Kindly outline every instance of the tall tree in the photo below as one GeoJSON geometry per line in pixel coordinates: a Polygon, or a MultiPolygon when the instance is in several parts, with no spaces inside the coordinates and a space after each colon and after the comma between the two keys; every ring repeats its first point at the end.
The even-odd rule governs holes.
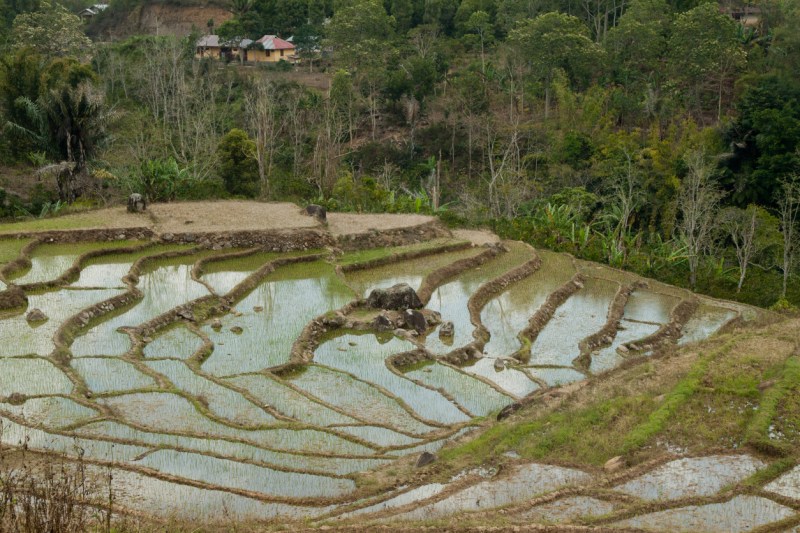
{"type": "Polygon", "coordinates": [[[552,83],[558,69],[564,70],[572,81],[585,80],[602,58],[602,49],[591,40],[586,26],[576,17],[559,13],[546,13],[535,18],[521,21],[509,36],[509,40],[524,62],[528,64],[532,77],[543,84],[545,95],[545,117],[549,115],[550,102],[552,83]]]}
{"type": "Polygon", "coordinates": [[[696,289],[698,269],[702,255],[706,253],[713,242],[716,221],[719,204],[724,195],[712,177],[713,166],[706,155],[704,150],[699,149],[688,152],[684,158],[688,171],[682,182],[678,198],[678,208],[680,215],[679,229],[680,235],[686,247],[690,272],[690,286],[696,289]]]}
{"type": "Polygon", "coordinates": [[[708,108],[705,102],[709,100],[716,103],[716,118],[718,122],[722,119],[724,98],[731,93],[735,74],[744,66],[745,54],[738,36],[737,23],[729,16],[720,12],[716,3],[704,3],[680,15],[675,22],[670,42],[670,62],[672,76],[681,83],[689,95],[690,99],[701,112],[708,108]]]}
{"type": "Polygon", "coordinates": [[[79,17],[71,13],[57,2],[43,1],[36,11],[20,14],[14,19],[10,39],[13,49],[32,48],[46,57],[60,56],[87,57],[92,48],[92,43],[83,31],[83,25],[79,17]]]}
{"type": "Polygon", "coordinates": [[[737,284],[737,294],[741,291],[749,267],[758,256],[767,248],[775,243],[778,230],[775,218],[763,209],[753,204],[744,209],[736,207],[729,207],[722,210],[720,214],[720,220],[721,226],[733,246],[739,269],[739,278],[737,284]]]}
{"type": "Polygon", "coordinates": [[[782,298],[786,297],[788,281],[792,271],[799,245],[798,238],[800,219],[800,175],[795,174],[786,178],[782,181],[776,198],[783,242],[783,258],[781,267],[783,275],[782,292],[782,298]]]}

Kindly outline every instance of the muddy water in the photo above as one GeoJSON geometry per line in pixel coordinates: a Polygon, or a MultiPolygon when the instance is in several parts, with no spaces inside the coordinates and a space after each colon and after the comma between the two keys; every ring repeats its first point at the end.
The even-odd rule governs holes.
{"type": "Polygon", "coordinates": [[[682,335],[678,342],[680,345],[705,339],[712,335],[721,327],[730,320],[736,317],[736,312],[726,308],[712,305],[702,302],[700,306],[684,327],[682,335]]]}
{"type": "Polygon", "coordinates": [[[187,365],[180,361],[164,360],[160,361],[147,361],[147,366],[156,372],[164,376],[176,387],[200,399],[213,414],[240,426],[257,426],[268,425],[275,422],[275,418],[259,406],[249,401],[238,392],[220,385],[194,373],[187,365]]]}
{"type": "Polygon", "coordinates": [[[712,496],[725,486],[739,482],[765,466],[763,462],[748,455],[729,455],[679,459],[661,466],[650,472],[619,486],[614,489],[647,500],[667,500],[697,496],[712,496]]]}
{"type": "Polygon", "coordinates": [[[315,352],[314,359],[317,363],[351,373],[360,379],[378,386],[399,397],[423,418],[446,424],[468,421],[468,417],[458,410],[456,406],[438,392],[422,387],[407,379],[391,372],[384,362],[391,355],[414,349],[414,344],[395,338],[381,344],[374,335],[359,335],[345,334],[323,343],[315,352]]]}
{"type": "MultiPolygon", "coordinates": [[[[265,502],[219,490],[210,490],[165,481],[128,471],[119,470],[114,473],[115,498],[120,506],[159,515],[192,520],[207,520],[213,523],[228,523],[233,520],[248,520],[283,517],[295,518],[316,515],[325,512],[328,508],[317,508],[265,502]]],[[[97,473],[102,476],[105,472],[98,468],[97,473]]]]}
{"type": "Polygon", "coordinates": [[[55,429],[67,426],[90,419],[98,415],[96,411],[67,398],[55,396],[51,397],[33,398],[26,400],[22,405],[0,404],[0,410],[22,418],[27,424],[34,426],[40,426],[46,429],[55,429]]]}
{"type": "Polygon", "coordinates": [[[272,449],[318,453],[361,455],[371,455],[373,450],[329,433],[313,430],[276,429],[272,430],[248,430],[240,429],[217,422],[203,416],[192,403],[177,395],[166,393],[139,393],[130,395],[116,396],[100,401],[118,410],[123,420],[155,432],[169,432],[191,434],[195,435],[239,439],[272,449]],[[165,417],[163,413],[170,413],[170,417],[165,417]]]}
{"type": "Polygon", "coordinates": [[[336,518],[343,519],[364,514],[373,513],[406,505],[415,502],[424,500],[434,496],[439,493],[448,486],[440,483],[434,483],[414,488],[382,502],[353,511],[342,515],[336,518]]]}
{"type": "Polygon", "coordinates": [[[13,394],[38,395],[69,394],[73,388],[73,384],[61,370],[48,360],[37,358],[0,358],[0,390],[3,396],[9,396],[13,394]]]}
{"type": "Polygon", "coordinates": [[[402,431],[418,434],[424,434],[434,429],[415,418],[404,409],[397,400],[386,395],[377,388],[369,384],[355,379],[345,373],[311,364],[301,373],[293,376],[289,379],[296,386],[347,412],[357,413],[360,418],[376,423],[387,424],[402,431]]]}
{"type": "Polygon", "coordinates": [[[797,500],[800,500],[800,467],[795,467],[794,469],[766,485],[764,490],[771,492],[790,498],[797,500]]]}
{"type": "Polygon", "coordinates": [[[137,302],[134,307],[97,325],[75,340],[71,347],[72,353],[76,356],[107,355],[122,355],[131,347],[130,338],[124,333],[117,330],[122,327],[134,327],[189,301],[209,294],[206,287],[191,279],[191,269],[193,262],[197,260],[196,256],[159,261],[151,267],[147,273],[142,274],[137,285],[144,295],[142,300],[137,302]]]}
{"type": "Polygon", "coordinates": [[[398,283],[407,283],[417,291],[426,276],[436,270],[461,259],[474,256],[482,252],[481,247],[468,249],[404,261],[372,269],[355,271],[346,274],[346,280],[356,293],[365,297],[375,288],[387,288],[398,283]]]}
{"type": "Polygon", "coordinates": [[[322,404],[283,384],[279,380],[259,374],[251,374],[226,379],[231,383],[247,391],[263,405],[269,405],[285,416],[290,417],[302,422],[323,426],[347,424],[357,424],[358,420],[338,412],[322,404]]]}
{"type": "Polygon", "coordinates": [[[552,523],[560,523],[570,521],[580,517],[595,517],[605,515],[610,513],[617,509],[617,505],[609,502],[586,496],[578,496],[574,497],[569,497],[549,503],[538,506],[522,514],[525,518],[535,522],[552,523]]]}
{"type": "Polygon", "coordinates": [[[215,345],[214,352],[203,365],[203,371],[219,376],[224,376],[257,371],[279,365],[288,361],[292,344],[305,326],[311,319],[328,311],[340,308],[353,299],[354,295],[335,274],[333,267],[323,262],[313,262],[281,267],[268,277],[242,301],[236,304],[235,310],[242,315],[229,314],[221,319],[222,327],[218,332],[209,325],[203,326],[203,331],[215,345]],[[230,328],[241,328],[241,333],[233,332],[230,328]]]}
{"type": "Polygon", "coordinates": [[[443,321],[452,321],[455,327],[453,339],[442,340],[438,335],[438,329],[432,332],[426,339],[426,348],[436,354],[443,354],[472,342],[474,326],[471,322],[468,306],[469,299],[481,285],[490,281],[533,258],[533,252],[531,248],[521,243],[509,243],[509,251],[498,256],[483,265],[466,272],[454,280],[441,286],[434,291],[427,307],[440,313],[443,321]]]}
{"type": "Polygon", "coordinates": [[[700,531],[712,533],[735,533],[748,531],[767,524],[787,518],[794,514],[793,510],[767,499],[748,495],[741,495],[733,498],[727,502],[700,506],[691,506],[652,513],[632,518],[613,524],[613,526],[639,528],[647,530],[694,533],[700,531]]]}
{"type": "Polygon", "coordinates": [[[491,357],[510,356],[521,347],[517,334],[527,326],[530,319],[550,294],[571,279],[576,272],[571,259],[568,255],[536,250],[542,261],[540,269],[531,276],[514,284],[498,297],[490,301],[484,308],[481,314],[482,322],[490,332],[491,338],[484,351],[491,357]]]}
{"type": "Polygon", "coordinates": [[[570,366],[573,360],[580,355],[579,342],[602,328],[607,320],[608,309],[619,287],[617,283],[590,278],[586,280],[584,288],[575,293],[561,306],[556,310],[555,314],[536,339],[531,348],[530,365],[547,365],[570,366]]]}
{"type": "Polygon", "coordinates": [[[132,253],[123,253],[100,257],[88,260],[81,270],[79,277],[71,286],[85,288],[124,288],[122,278],[128,275],[133,262],[143,257],[171,251],[186,250],[191,247],[184,245],[154,245],[132,253]]]}
{"type": "Polygon", "coordinates": [[[592,354],[590,369],[592,373],[600,373],[614,368],[624,361],[624,357],[617,351],[619,347],[627,343],[637,341],[655,333],[664,324],[669,322],[671,309],[681,301],[678,297],[646,289],[638,289],[631,294],[625,307],[619,330],[610,346],[605,347],[592,354]]]}
{"type": "Polygon", "coordinates": [[[418,520],[429,519],[451,515],[458,512],[495,508],[534,497],[539,494],[552,491],[561,487],[588,481],[590,477],[582,471],[549,465],[532,464],[519,467],[507,477],[478,483],[440,501],[419,508],[398,516],[398,518],[418,520]]]}
{"type": "Polygon", "coordinates": [[[70,364],[84,380],[89,390],[95,393],[117,392],[155,387],[156,383],[153,378],[142,373],[129,363],[118,358],[74,358],[70,364]]]}
{"type": "Polygon", "coordinates": [[[342,475],[374,468],[387,463],[386,459],[327,457],[288,452],[273,451],[237,441],[212,438],[199,438],[163,433],[143,431],[115,422],[96,422],[77,429],[77,433],[82,436],[104,439],[121,439],[139,446],[158,448],[187,450],[235,460],[254,462],[258,464],[281,467],[312,472],[342,475]]]}
{"type": "Polygon", "coordinates": [[[421,368],[405,373],[410,377],[435,388],[444,390],[452,396],[458,404],[464,407],[476,416],[486,416],[493,412],[498,411],[513,401],[513,398],[500,392],[483,382],[465,373],[443,364],[431,362],[421,368]]]}
{"type": "Polygon", "coordinates": [[[179,325],[170,328],[145,346],[143,353],[144,357],[153,359],[168,358],[187,359],[197,352],[203,345],[203,339],[185,326],[179,325]]]}
{"type": "Polygon", "coordinates": [[[51,354],[55,347],[52,339],[59,327],[70,317],[77,314],[83,309],[122,293],[124,291],[107,289],[101,290],[81,290],[63,289],[58,291],[28,296],[28,309],[39,308],[49,319],[42,323],[29,323],[23,313],[0,321],[0,340],[13,339],[14,342],[0,342],[0,357],[16,356],[33,354],[43,356],[47,356],[51,354]]]}
{"type": "MultiPolygon", "coordinates": [[[[135,326],[210,291],[190,278],[194,263],[212,251],[149,264],[137,283],[145,299],[98,322],[73,343],[70,365],[95,395],[85,401],[99,404],[96,411],[62,395],[72,394],[74,386],[63,371],[42,357],[54,352],[53,335],[64,321],[91,305],[122,293],[121,278],[127,274],[132,260],[155,252],[149,250],[93,260],[70,287],[29,297],[29,308],[40,307],[50,319],[32,327],[19,315],[0,320],[0,345],[0,399],[14,392],[43,396],[15,405],[0,402],[0,412],[27,424],[5,424],[4,441],[17,442],[30,437],[30,447],[75,455],[77,443],[91,459],[114,460],[212,486],[202,489],[170,483],[129,471],[115,473],[118,503],[153,512],[186,512],[185,500],[200,508],[191,517],[313,516],[332,509],[264,503],[230,493],[235,490],[256,490],[267,496],[296,498],[342,496],[355,489],[352,480],[339,477],[390,464],[393,457],[439,450],[445,443],[475,428],[445,427],[471,420],[458,406],[475,416],[490,416],[514,399],[538,389],[537,379],[551,387],[585,378],[571,365],[581,339],[601,328],[618,283],[594,279],[567,301],[534,346],[531,365],[495,367],[496,361],[519,348],[517,334],[551,291],[574,275],[569,257],[542,252],[543,268],[490,300],[480,316],[492,335],[483,358],[460,369],[432,361],[393,372],[385,363],[389,356],[416,347],[395,337],[343,332],[326,340],[316,349],[314,362],[284,375],[264,370],[287,361],[292,344],[311,318],[346,304],[357,295],[324,261],[277,268],[223,318],[220,332],[200,323],[202,336],[183,324],[171,326],[147,339],[141,362],[117,357],[130,350],[129,336],[117,328],[135,326]],[[197,371],[202,346],[206,334],[214,344],[212,353],[197,371]],[[100,403],[111,407],[119,419],[100,420],[100,403]],[[74,436],[44,432],[74,427],[74,436]],[[160,379],[165,389],[154,392],[160,379]]],[[[424,519],[515,503],[571,483],[583,483],[588,477],[581,471],[530,464],[462,490],[437,503],[423,502],[448,487],[442,482],[362,500],[360,514],[396,508],[418,500],[422,507],[404,517],[424,519]]],[[[736,458],[718,457],[675,461],[615,489],[651,500],[710,495],[754,472],[762,463],[744,456],[736,458]]],[[[467,303],[479,286],[531,258],[530,248],[511,243],[511,251],[441,286],[428,304],[457,326],[453,344],[442,343],[436,331],[422,342],[437,355],[473,341],[467,303]]],[[[615,343],[593,356],[592,371],[613,367],[623,360],[615,348],[648,335],[669,319],[669,311],[679,299],[671,294],[642,288],[630,298],[615,343]]],[[[419,284],[428,272],[483,250],[474,248],[347,276],[363,295],[371,283],[393,284],[392,276],[412,276],[419,284]]],[[[533,509],[524,517],[530,521],[573,520],[614,510],[608,502],[575,496],[533,509]]],[[[203,280],[225,293],[278,253],[260,253],[246,259],[208,264],[203,280]]],[[[706,302],[686,328],[688,341],[717,330],[734,312],[706,302]]],[[[44,259],[26,274],[36,280],[58,275],[72,264],[65,257],[48,263],[44,259]]],[[[767,486],[767,490],[793,497],[797,481],[790,472],[767,486]]],[[[720,514],[763,513],[763,503],[727,503],[720,514]]],[[[706,507],[679,518],[692,526],[706,507]]]]}
{"type": "Polygon", "coordinates": [[[112,243],[81,243],[59,244],[48,244],[35,248],[30,259],[31,267],[19,276],[12,279],[15,284],[19,285],[43,282],[53,280],[59,277],[75,263],[82,254],[97,250],[111,250],[122,247],[140,245],[144,242],[126,241],[120,241],[112,243]]]}
{"type": "MultiPolygon", "coordinates": [[[[96,440],[79,438],[46,432],[40,429],[24,426],[7,419],[1,419],[3,430],[1,437],[4,444],[17,446],[27,443],[28,448],[53,452],[66,455],[74,458],[82,455],[89,459],[106,460],[113,458],[118,461],[131,461],[149,450],[148,448],[96,440]]],[[[0,413],[4,405],[0,404],[0,413]]]]}
{"type": "Polygon", "coordinates": [[[499,369],[495,365],[495,359],[486,357],[469,363],[460,368],[465,372],[477,375],[487,379],[493,382],[505,392],[516,397],[522,397],[538,389],[539,385],[527,376],[524,372],[513,367],[503,367],[499,369]]]}
{"type": "Polygon", "coordinates": [[[204,265],[201,279],[210,285],[216,293],[222,295],[226,294],[250,275],[270,261],[280,257],[289,257],[291,254],[282,254],[274,252],[261,252],[245,257],[212,262],[204,265]]]}
{"type": "Polygon", "coordinates": [[[176,452],[169,450],[160,450],[149,454],[136,463],[172,475],[204,482],[212,485],[259,492],[281,497],[299,498],[312,497],[331,497],[343,495],[355,489],[355,483],[351,480],[326,477],[318,475],[284,472],[248,464],[196,454],[176,452]]]}

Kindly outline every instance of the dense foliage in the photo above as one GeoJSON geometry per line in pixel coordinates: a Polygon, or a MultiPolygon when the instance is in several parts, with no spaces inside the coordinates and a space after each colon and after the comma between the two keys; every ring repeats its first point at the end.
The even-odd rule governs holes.
{"type": "MultiPolygon", "coordinates": [[[[232,0],[225,3],[233,18],[197,30],[218,32],[222,39],[254,38],[269,33],[294,38],[302,64],[252,67],[194,58],[194,37],[136,36],[120,42],[87,45],[75,3],[2,0],[4,52],[0,64],[0,99],[5,125],[0,151],[7,165],[55,165],[62,201],[80,195],[108,199],[133,189],[159,200],[227,195],[315,201],[337,209],[437,213],[453,224],[488,224],[504,236],[527,240],[715,294],[768,306],[785,297],[800,304],[796,278],[800,159],[800,8],[790,0],[763,0],[750,18],[737,19],[745,4],[688,0],[425,0],[232,0]],[[57,27],[60,39],[41,38],[57,27]]],[[[133,0],[117,0],[107,12],[118,17],[141,4],[133,0]]]]}

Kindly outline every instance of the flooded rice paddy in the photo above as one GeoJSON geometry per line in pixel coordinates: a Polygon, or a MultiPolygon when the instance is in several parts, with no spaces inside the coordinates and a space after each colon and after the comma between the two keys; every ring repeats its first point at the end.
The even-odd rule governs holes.
{"type": "MultiPolygon", "coordinates": [[[[471,431],[476,418],[490,417],[520,397],[615,368],[630,357],[622,347],[657,332],[672,319],[672,309],[687,295],[654,287],[637,287],[627,301],[618,327],[604,344],[588,353],[581,342],[605,327],[617,290],[635,280],[580,266],[567,255],[539,251],[540,268],[493,290],[479,303],[475,293],[538,257],[531,247],[509,242],[504,253],[452,275],[441,276],[425,306],[453,325],[453,336],[441,335],[436,323],[424,334],[372,330],[357,320],[359,307],[332,327],[321,328],[314,318],[331,316],[373,290],[404,281],[417,290],[456,261],[475,259],[484,248],[467,247],[371,268],[351,268],[355,263],[424,248],[416,246],[311,258],[265,251],[207,250],[129,242],[78,245],[41,245],[30,249],[30,266],[7,274],[2,284],[17,284],[27,292],[27,309],[0,318],[0,416],[3,442],[75,457],[81,452],[92,470],[113,462],[115,498],[123,508],[180,517],[191,507],[194,518],[246,518],[391,515],[405,520],[434,519],[455,513],[515,505],[558,489],[594,483],[590,473],[555,465],[519,464],[508,471],[375,493],[359,483],[360,473],[387,466],[402,457],[440,449],[447,442],[471,431]],[[525,346],[520,334],[550,295],[568,283],[579,270],[589,274],[581,288],[566,298],[537,330],[524,365],[512,356],[525,346]],[[395,364],[394,355],[416,353],[412,363],[395,364]],[[39,308],[47,320],[28,321],[27,311],[39,308]],[[469,347],[473,355],[465,362],[449,356],[469,347]]],[[[675,460],[613,488],[616,493],[654,501],[713,495],[765,466],[747,455],[675,460]]],[[[705,505],[660,511],[619,522],[647,529],[652,523],[680,528],[705,527],[715,514],[727,518],[750,512],[752,527],[786,517],[787,508],[758,496],[705,505]]],[[[521,515],[528,521],[560,522],[615,513],[618,503],[587,496],[571,496],[526,509],[521,515]]],[[[676,342],[703,340],[740,313],[735,307],[703,300],[676,342]]],[[[797,500],[798,474],[791,472],[769,484],[765,490],[797,500]]]]}

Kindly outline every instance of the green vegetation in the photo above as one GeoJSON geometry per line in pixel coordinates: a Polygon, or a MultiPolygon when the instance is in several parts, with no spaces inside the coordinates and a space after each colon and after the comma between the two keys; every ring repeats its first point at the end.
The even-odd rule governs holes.
{"type": "MultiPolygon", "coordinates": [[[[0,50],[0,102],[5,128],[0,144],[2,163],[37,174],[49,187],[0,199],[0,216],[45,215],[74,200],[105,203],[138,191],[154,201],[238,196],[320,203],[334,210],[431,213],[454,225],[487,225],[503,236],[567,252],[713,295],[767,307],[784,298],[789,305],[800,304],[800,284],[793,283],[798,259],[797,230],[800,218],[800,83],[793,74],[800,63],[800,46],[796,34],[800,11],[794,3],[775,0],[760,3],[753,18],[736,19],[744,4],[669,0],[601,1],[587,5],[551,0],[530,4],[513,0],[438,0],[431,2],[352,0],[345,3],[244,0],[220,3],[234,18],[200,29],[217,33],[224,43],[271,34],[296,37],[301,64],[244,68],[194,58],[195,35],[185,38],[139,35],[123,41],[86,46],[85,37],[142,7],[141,0],[118,1],[86,27],[75,17],[81,2],[8,2],[2,27],[7,42],[0,50]],[[41,39],[57,28],[60,39],[41,39]]],[[[173,1],[175,9],[191,2],[173,1]]]]}

